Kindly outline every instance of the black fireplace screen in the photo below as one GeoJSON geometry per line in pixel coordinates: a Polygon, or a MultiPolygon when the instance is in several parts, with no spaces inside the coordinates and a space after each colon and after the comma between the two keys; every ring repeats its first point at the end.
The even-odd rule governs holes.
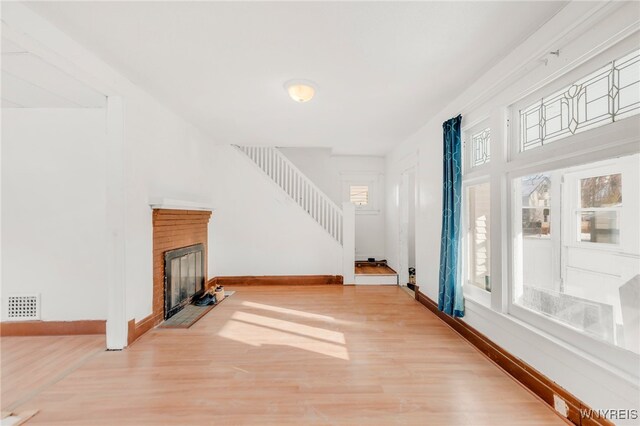
{"type": "Polygon", "coordinates": [[[182,309],[194,296],[198,296],[202,294],[204,290],[204,244],[198,244],[165,252],[165,319],[167,319],[182,309]]]}

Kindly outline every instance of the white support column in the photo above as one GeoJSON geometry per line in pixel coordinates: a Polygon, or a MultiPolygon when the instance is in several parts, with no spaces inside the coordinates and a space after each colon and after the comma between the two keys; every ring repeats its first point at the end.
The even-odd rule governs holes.
{"type": "Polygon", "coordinates": [[[127,344],[126,295],[125,267],[125,199],[124,164],[124,106],[121,98],[109,96],[107,100],[107,139],[106,156],[107,160],[106,199],[107,257],[107,268],[106,272],[108,292],[108,310],[107,315],[106,338],[107,349],[116,350],[123,349],[127,344]]]}
{"type": "Polygon", "coordinates": [[[350,202],[343,202],[343,266],[343,272],[344,284],[355,284],[355,205],[350,202]]]}

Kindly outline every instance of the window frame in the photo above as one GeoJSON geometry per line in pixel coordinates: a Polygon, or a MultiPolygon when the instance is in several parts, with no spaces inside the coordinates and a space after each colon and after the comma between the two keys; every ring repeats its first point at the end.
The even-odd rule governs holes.
{"type": "Polygon", "coordinates": [[[370,185],[366,184],[349,183],[348,187],[349,195],[349,202],[355,205],[356,209],[367,209],[371,203],[371,190],[370,185]],[[358,204],[352,201],[352,196],[353,198],[352,189],[355,187],[366,188],[366,204],[358,204]]]}
{"type": "Polygon", "coordinates": [[[340,177],[342,189],[342,200],[345,202],[351,202],[350,193],[351,186],[368,186],[368,204],[363,206],[355,205],[355,212],[357,215],[366,214],[380,214],[380,184],[383,175],[378,172],[341,172],[340,177]]]}
{"type": "MultiPolygon", "coordinates": [[[[532,311],[515,303],[514,296],[515,286],[518,282],[519,254],[516,240],[518,221],[513,219],[513,212],[517,206],[515,190],[513,183],[515,179],[531,174],[551,171],[563,168],[574,167],[583,165],[588,168],[589,163],[608,160],[615,162],[615,158],[627,155],[640,153],[640,135],[629,134],[613,147],[596,151],[585,149],[571,157],[556,159],[552,158],[545,162],[539,162],[527,167],[516,167],[511,163],[507,175],[507,198],[508,207],[506,216],[508,241],[507,248],[509,260],[506,287],[507,314],[559,339],[568,343],[586,354],[597,358],[617,370],[636,377],[638,372],[629,370],[629,366],[638,365],[640,361],[640,355],[626,349],[593,338],[570,326],[543,314],[532,311]],[[636,139],[634,143],[629,144],[630,140],[636,139]]],[[[598,139],[599,135],[597,131],[608,126],[605,126],[573,136],[587,136],[598,139]]],[[[626,119],[632,121],[640,127],[640,115],[626,119]]]]}
{"type": "Polygon", "coordinates": [[[620,174],[624,176],[629,176],[628,169],[612,160],[602,164],[590,167],[588,166],[574,172],[565,175],[563,194],[563,198],[569,202],[570,208],[563,213],[563,219],[567,225],[563,230],[563,238],[568,242],[566,245],[577,248],[590,248],[616,252],[627,248],[632,251],[626,235],[620,234],[618,243],[604,243],[580,241],[577,234],[577,229],[574,222],[577,213],[581,211],[616,211],[618,215],[619,230],[623,227],[623,223],[627,223],[624,212],[625,196],[629,191],[625,182],[627,178],[623,178],[622,187],[622,206],[617,207],[595,208],[584,208],[579,206],[580,202],[580,180],[586,177],[620,174]]]}
{"type": "MultiPolygon", "coordinates": [[[[461,266],[460,277],[462,284],[464,298],[477,303],[491,309],[494,304],[493,299],[501,297],[501,290],[494,287],[496,282],[493,278],[496,262],[493,258],[494,253],[500,253],[499,247],[493,237],[496,231],[492,231],[496,223],[493,214],[494,208],[493,201],[490,199],[490,229],[492,229],[490,237],[490,268],[492,276],[491,292],[482,289],[468,282],[467,270],[469,257],[467,231],[469,227],[469,214],[467,202],[469,187],[483,183],[490,183],[490,193],[493,194],[493,185],[491,177],[494,170],[500,165],[499,150],[490,148],[492,154],[487,162],[476,166],[472,166],[473,150],[472,136],[485,129],[490,128],[490,145],[493,145],[493,139],[496,132],[493,127],[493,115],[489,113],[480,116],[469,123],[465,124],[466,118],[463,118],[462,137],[463,148],[462,153],[463,172],[462,177],[462,201],[461,224],[465,232],[461,233],[460,243],[461,247],[460,252],[461,266]]],[[[499,277],[497,282],[501,282],[499,277]]]]}
{"type": "MultiPolygon", "coordinates": [[[[503,297],[502,312],[507,315],[566,343],[586,357],[594,358],[611,370],[636,382],[640,377],[639,372],[632,367],[640,365],[640,355],[626,349],[601,341],[552,318],[513,303],[518,270],[517,245],[513,214],[515,206],[513,182],[517,178],[531,174],[545,172],[607,160],[612,160],[620,156],[640,153],[640,136],[637,130],[640,126],[640,115],[636,114],[617,121],[567,136],[537,148],[524,151],[520,150],[520,125],[519,118],[520,110],[578,80],[605,65],[638,48],[634,37],[628,37],[599,54],[567,71],[571,64],[559,71],[562,75],[553,75],[506,106],[507,124],[506,137],[499,140],[492,136],[494,153],[499,147],[506,150],[506,161],[502,170],[492,169],[491,173],[500,173],[500,178],[506,190],[500,195],[505,197],[505,219],[499,232],[505,241],[504,252],[500,254],[507,264],[503,273],[504,277],[500,284],[503,297]]],[[[553,273],[562,272],[561,258],[553,273]]],[[[492,196],[497,195],[492,184],[492,196]]],[[[492,255],[498,254],[492,250],[492,255]]]]}

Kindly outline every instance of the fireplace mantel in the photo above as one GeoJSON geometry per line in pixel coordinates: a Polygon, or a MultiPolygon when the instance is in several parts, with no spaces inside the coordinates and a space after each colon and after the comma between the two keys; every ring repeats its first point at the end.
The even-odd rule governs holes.
{"type": "Polygon", "coordinates": [[[188,210],[205,211],[214,212],[214,207],[207,203],[164,198],[154,198],[150,200],[149,204],[152,209],[180,210],[188,210]]]}

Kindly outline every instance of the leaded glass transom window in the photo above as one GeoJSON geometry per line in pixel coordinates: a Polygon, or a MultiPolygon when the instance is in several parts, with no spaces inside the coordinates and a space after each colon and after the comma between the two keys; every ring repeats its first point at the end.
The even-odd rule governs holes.
{"type": "Polygon", "coordinates": [[[640,113],[640,49],[612,62],[567,87],[520,110],[520,136],[521,150],[525,151],[545,145],[556,140],[636,114],[640,113]]]}
{"type": "Polygon", "coordinates": [[[471,166],[474,167],[482,165],[488,163],[490,159],[490,128],[486,128],[476,133],[472,134],[471,139],[472,157],[471,162],[471,166]]]}

